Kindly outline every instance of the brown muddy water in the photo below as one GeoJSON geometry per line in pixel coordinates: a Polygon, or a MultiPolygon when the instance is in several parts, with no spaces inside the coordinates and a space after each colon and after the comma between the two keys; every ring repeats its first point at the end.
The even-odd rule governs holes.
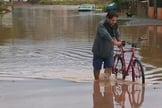
{"type": "MultiPolygon", "coordinates": [[[[99,21],[105,17],[106,13],[98,12],[77,12],[77,6],[72,7],[62,6],[25,6],[23,7],[15,7],[13,11],[2,16],[0,20],[0,78],[3,79],[15,79],[19,78],[26,79],[55,79],[55,78],[79,82],[93,82],[92,69],[92,56],[91,49],[93,41],[95,34],[96,27],[99,21]]],[[[161,88],[162,74],[162,21],[150,19],[138,18],[127,18],[122,15],[119,19],[119,26],[122,38],[124,40],[132,42],[136,42],[141,37],[147,39],[140,42],[138,53],[138,58],[142,61],[145,71],[146,81],[148,84],[148,92],[151,88],[153,92],[154,89],[161,88]]],[[[124,84],[116,83],[112,86],[113,90],[117,89],[119,92],[124,91],[119,96],[115,96],[118,94],[114,94],[114,102],[111,106],[122,108],[130,104],[129,108],[139,108],[139,106],[143,106],[148,108],[152,108],[148,102],[151,102],[152,95],[147,94],[147,98],[145,101],[144,97],[146,89],[144,86],[140,86],[140,89],[133,84],[124,84]],[[137,102],[140,94],[141,102],[137,103],[133,100],[128,100],[133,96],[134,98],[134,91],[138,91],[140,92],[137,96],[137,102]],[[130,93],[128,88],[131,88],[130,93]],[[133,101],[136,104],[132,104],[133,101]],[[126,103],[121,103],[124,101],[126,103]]],[[[98,93],[98,91],[103,90],[99,93],[102,93],[107,88],[101,84],[94,83],[94,93],[98,93]]],[[[101,94],[94,95],[93,99],[95,102],[96,96],[101,96],[101,94]]],[[[102,97],[99,104],[100,106],[102,103],[102,99],[104,103],[104,98],[102,97]]],[[[153,103],[156,104],[160,104],[159,100],[158,102],[153,103]]],[[[157,98],[161,98],[158,95],[157,98]]],[[[93,103],[95,105],[98,103],[93,103]]],[[[96,106],[95,108],[100,108],[96,106]]]]}

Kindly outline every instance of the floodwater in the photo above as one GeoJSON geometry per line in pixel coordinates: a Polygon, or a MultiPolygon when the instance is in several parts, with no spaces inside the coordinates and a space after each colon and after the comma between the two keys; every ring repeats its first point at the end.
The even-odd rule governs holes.
{"type": "MultiPolygon", "coordinates": [[[[1,16],[0,23],[0,77],[5,79],[19,78],[26,79],[30,78],[39,79],[53,79],[55,78],[73,81],[82,82],[88,82],[93,80],[92,69],[92,56],[91,49],[95,34],[96,27],[99,21],[104,18],[106,13],[96,12],[79,12],[76,10],[76,6],[72,7],[60,6],[25,6],[23,7],[15,7],[13,12],[1,16]]],[[[129,18],[121,17],[119,19],[119,26],[122,38],[124,40],[131,42],[135,42],[141,38],[144,38],[144,41],[141,41],[139,46],[138,55],[139,59],[141,60],[145,70],[146,80],[149,84],[154,84],[161,83],[162,79],[162,21],[146,19],[129,18]]],[[[119,83],[120,89],[124,88],[128,88],[127,85],[120,85],[119,83]]],[[[133,89],[135,85],[130,85],[133,89]]],[[[121,105],[117,104],[116,105],[122,106],[122,102],[121,105]]],[[[95,83],[94,86],[98,86],[95,83]]]]}

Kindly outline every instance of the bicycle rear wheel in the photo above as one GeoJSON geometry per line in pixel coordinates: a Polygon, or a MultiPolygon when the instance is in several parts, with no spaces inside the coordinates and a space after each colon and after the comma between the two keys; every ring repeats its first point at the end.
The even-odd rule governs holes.
{"type": "Polygon", "coordinates": [[[132,72],[132,81],[134,82],[138,82],[144,84],[145,83],[145,79],[144,70],[142,65],[140,61],[136,59],[133,61],[132,72]]]}
{"type": "Polygon", "coordinates": [[[114,63],[112,71],[115,75],[116,79],[124,79],[124,70],[123,72],[124,67],[123,69],[124,63],[123,65],[123,60],[119,54],[116,54],[114,57],[114,63]]]}

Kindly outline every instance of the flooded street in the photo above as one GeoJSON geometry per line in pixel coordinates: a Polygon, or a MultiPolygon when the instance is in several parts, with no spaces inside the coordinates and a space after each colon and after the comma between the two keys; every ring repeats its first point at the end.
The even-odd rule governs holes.
{"type": "MultiPolygon", "coordinates": [[[[8,13],[1,17],[0,22],[0,79],[56,79],[54,78],[72,81],[83,82],[93,82],[92,65],[92,54],[91,50],[93,41],[95,36],[96,27],[99,21],[105,17],[106,13],[88,12],[77,12],[76,7],[56,6],[40,6],[15,7],[12,13],[8,13]]],[[[132,18],[119,17],[119,26],[122,38],[124,40],[132,42],[136,42],[138,40],[142,37],[146,38],[146,40],[140,42],[138,53],[139,57],[143,64],[145,71],[146,82],[149,84],[146,87],[140,86],[140,91],[142,88],[142,103],[138,106],[130,106],[133,108],[139,108],[139,106],[143,106],[148,108],[152,108],[149,103],[151,100],[152,96],[148,95],[144,97],[144,90],[146,91],[145,95],[148,94],[147,90],[153,92],[154,88],[159,90],[159,88],[162,89],[161,82],[162,84],[162,21],[152,20],[148,19],[144,20],[140,23],[140,19],[132,18]]],[[[121,89],[125,88],[124,91],[130,86],[132,91],[135,87],[133,84],[120,84],[112,87],[115,89],[115,87],[121,89]]],[[[125,105],[128,106],[129,98],[130,95],[127,95],[125,105]]],[[[116,99],[116,104],[114,104],[116,107],[124,105],[122,103],[118,103],[116,99]]],[[[96,87],[99,87],[99,84],[94,84],[95,87],[94,92],[95,93],[96,87]]],[[[158,95],[157,98],[161,98],[158,95]]],[[[88,106],[84,106],[85,108],[88,106]]]]}

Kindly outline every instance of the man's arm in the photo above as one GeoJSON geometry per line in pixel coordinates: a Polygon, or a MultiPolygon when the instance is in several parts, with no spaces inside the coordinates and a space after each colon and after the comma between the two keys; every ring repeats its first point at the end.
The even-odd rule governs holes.
{"type": "Polygon", "coordinates": [[[98,27],[98,31],[101,37],[110,41],[115,45],[118,46],[122,45],[121,44],[121,42],[119,38],[120,34],[119,36],[119,31],[117,31],[117,35],[116,39],[113,39],[110,34],[102,23],[100,23],[98,27]],[[118,42],[118,40],[119,40],[119,41],[118,42]]]}
{"type": "Polygon", "coordinates": [[[121,46],[122,42],[122,40],[120,38],[120,34],[119,29],[117,24],[117,26],[115,35],[115,39],[112,40],[113,44],[117,46],[121,46]]]}
{"type": "Polygon", "coordinates": [[[122,42],[115,39],[112,39],[112,43],[117,46],[121,46],[122,42]]]}
{"type": "Polygon", "coordinates": [[[104,39],[109,40],[110,40],[111,42],[112,38],[110,34],[107,30],[103,24],[103,23],[100,22],[98,26],[98,32],[100,35],[99,36],[104,39]]]}

